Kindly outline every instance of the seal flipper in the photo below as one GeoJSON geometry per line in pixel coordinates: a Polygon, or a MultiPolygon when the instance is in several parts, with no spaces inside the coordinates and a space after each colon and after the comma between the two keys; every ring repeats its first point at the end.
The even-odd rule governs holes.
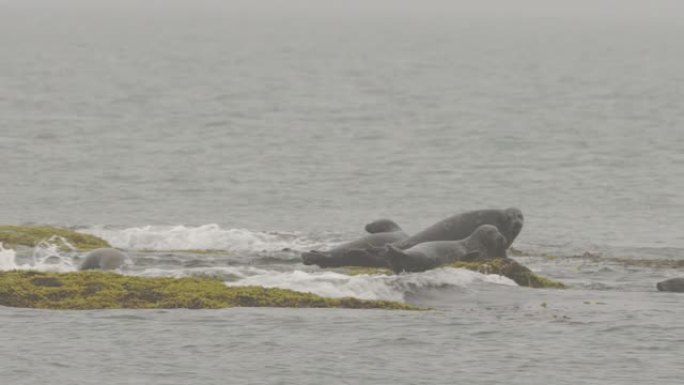
{"type": "Polygon", "coordinates": [[[330,261],[332,258],[331,256],[321,252],[314,250],[307,252],[303,252],[301,255],[302,260],[305,265],[317,265],[321,267],[326,267],[330,266],[330,261]]]}
{"type": "Polygon", "coordinates": [[[399,273],[405,270],[405,261],[408,256],[404,251],[392,245],[386,245],[386,257],[389,264],[392,269],[395,273],[399,273]]]}

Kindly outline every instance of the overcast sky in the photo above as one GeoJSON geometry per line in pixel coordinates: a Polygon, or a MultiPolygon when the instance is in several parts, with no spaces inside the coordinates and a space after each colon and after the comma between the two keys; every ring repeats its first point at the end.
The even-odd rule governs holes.
{"type": "Polygon", "coordinates": [[[108,10],[164,10],[171,12],[203,13],[207,12],[254,13],[311,16],[357,15],[362,16],[463,16],[522,17],[581,18],[635,19],[648,18],[677,19],[684,21],[684,0],[678,0],[59,0],[0,0],[0,11],[5,11],[31,8],[36,6],[61,9],[66,12],[72,9],[108,10]]]}

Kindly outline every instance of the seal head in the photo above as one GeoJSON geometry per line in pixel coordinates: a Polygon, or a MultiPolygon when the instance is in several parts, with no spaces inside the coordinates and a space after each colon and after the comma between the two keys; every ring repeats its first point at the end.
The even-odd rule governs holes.
{"type": "Polygon", "coordinates": [[[674,292],[684,292],[684,277],[680,277],[676,278],[673,278],[656,283],[656,287],[659,291],[674,292]]]}
{"type": "Polygon", "coordinates": [[[520,209],[514,208],[508,208],[504,210],[504,214],[506,219],[504,224],[502,224],[499,228],[507,240],[507,248],[510,247],[513,242],[522,230],[524,222],[524,218],[522,213],[520,209]]]}
{"type": "Polygon", "coordinates": [[[496,258],[507,258],[506,250],[508,246],[508,242],[505,236],[502,235],[498,230],[496,226],[490,225],[482,225],[476,229],[469,239],[473,239],[474,241],[479,242],[481,246],[479,248],[486,259],[496,258]]]}

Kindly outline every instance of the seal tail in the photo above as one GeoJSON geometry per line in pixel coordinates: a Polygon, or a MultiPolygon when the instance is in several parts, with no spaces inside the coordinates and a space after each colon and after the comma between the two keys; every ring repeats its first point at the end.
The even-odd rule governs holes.
{"type": "Polygon", "coordinates": [[[404,251],[392,245],[386,245],[386,257],[388,262],[392,269],[395,273],[399,273],[405,270],[405,261],[408,256],[404,252],[404,251]]]}

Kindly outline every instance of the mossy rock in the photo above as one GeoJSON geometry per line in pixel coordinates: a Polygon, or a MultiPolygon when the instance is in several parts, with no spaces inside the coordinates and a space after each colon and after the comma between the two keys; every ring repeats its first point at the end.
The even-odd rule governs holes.
{"type": "MultiPolygon", "coordinates": [[[[47,226],[24,226],[0,225],[0,241],[7,247],[13,247],[20,245],[34,247],[42,241],[47,240],[53,237],[62,238],[74,247],[80,250],[89,250],[104,247],[111,247],[106,241],[95,236],[57,227],[47,226]]],[[[60,246],[66,247],[65,244],[60,246]]]]}
{"type": "Polygon", "coordinates": [[[13,307],[55,309],[187,308],[191,309],[241,307],[341,308],[385,309],[400,310],[418,310],[415,306],[391,301],[371,301],[352,298],[326,298],[310,293],[297,292],[292,290],[251,286],[243,287],[228,287],[220,280],[201,278],[135,277],[103,272],[46,273],[34,271],[0,271],[0,305],[13,307]]]}
{"type": "Polygon", "coordinates": [[[563,283],[540,276],[534,273],[528,268],[524,266],[512,259],[508,258],[490,260],[466,262],[460,261],[449,264],[446,266],[457,268],[463,268],[479,272],[485,274],[498,274],[509,278],[521,286],[536,288],[563,288],[567,287],[563,283]]]}

